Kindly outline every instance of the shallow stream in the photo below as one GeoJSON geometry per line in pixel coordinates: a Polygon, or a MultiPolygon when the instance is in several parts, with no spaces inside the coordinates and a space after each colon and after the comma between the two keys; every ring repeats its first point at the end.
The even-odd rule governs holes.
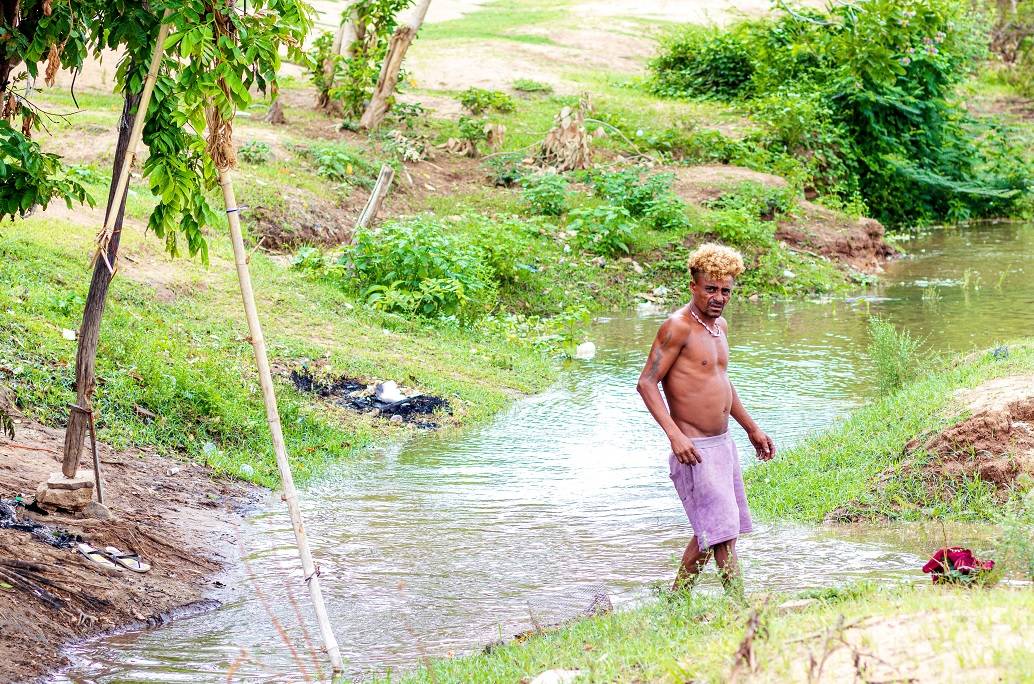
{"type": "MultiPolygon", "coordinates": [[[[338,467],[304,491],[304,512],[335,629],[353,677],[410,668],[423,658],[471,651],[495,639],[577,615],[604,586],[618,607],[646,596],[652,583],[668,581],[690,531],[667,475],[666,441],[643,407],[633,387],[661,315],[624,315],[602,320],[591,336],[600,349],[595,360],[573,364],[552,390],[520,401],[488,425],[446,436],[429,434],[338,467]]],[[[1034,224],[999,224],[932,232],[905,245],[912,256],[889,265],[879,287],[851,300],[734,305],[730,311],[731,377],[747,408],[783,449],[863,403],[874,392],[865,352],[867,316],[878,312],[926,340],[931,349],[969,350],[1034,332],[1034,224]]],[[[253,579],[243,581],[220,610],[156,630],[89,642],[70,649],[73,666],[53,682],[225,682],[232,667],[237,681],[299,681],[303,678],[276,626],[282,626],[311,676],[313,668],[298,615],[304,616],[309,640],[319,642],[299,575],[287,513],[271,498],[268,510],[249,519],[242,534],[253,579]]],[[[781,590],[837,585],[862,577],[891,581],[920,581],[922,558],[940,544],[941,527],[839,529],[767,523],[739,543],[748,591],[781,590]]],[[[745,464],[754,457],[740,429],[734,428],[745,464]]]]}

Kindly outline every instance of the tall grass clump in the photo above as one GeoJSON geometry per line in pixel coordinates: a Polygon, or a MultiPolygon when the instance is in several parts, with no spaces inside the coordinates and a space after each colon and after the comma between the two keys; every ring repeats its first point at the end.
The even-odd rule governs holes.
{"type": "Polygon", "coordinates": [[[869,334],[870,340],[867,350],[875,371],[880,393],[889,393],[897,390],[918,376],[922,366],[919,350],[922,340],[913,338],[907,330],[899,332],[889,321],[877,316],[869,318],[869,334]]]}
{"type": "Polygon", "coordinates": [[[742,100],[762,129],[749,140],[778,157],[793,157],[806,172],[805,184],[847,203],[860,196],[877,219],[891,225],[954,221],[1019,213],[1029,206],[1034,173],[1028,156],[1001,122],[971,115],[955,91],[984,59],[989,41],[989,22],[981,9],[964,0],[867,0],[830,6],[829,10],[785,9],[768,18],[703,32],[688,30],[669,38],[652,64],[654,89],[664,95],[742,100]]]}

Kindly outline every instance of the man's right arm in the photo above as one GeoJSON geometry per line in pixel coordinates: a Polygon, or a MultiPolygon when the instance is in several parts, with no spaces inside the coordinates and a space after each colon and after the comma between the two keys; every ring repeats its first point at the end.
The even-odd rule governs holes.
{"type": "Polygon", "coordinates": [[[671,443],[673,453],[681,463],[692,465],[700,461],[699,455],[693,446],[692,442],[680,429],[671,416],[658,387],[680,354],[688,333],[687,327],[675,318],[669,318],[661,327],[651,348],[647,363],[642,372],[637,384],[637,389],[650,413],[668,437],[671,443]]]}

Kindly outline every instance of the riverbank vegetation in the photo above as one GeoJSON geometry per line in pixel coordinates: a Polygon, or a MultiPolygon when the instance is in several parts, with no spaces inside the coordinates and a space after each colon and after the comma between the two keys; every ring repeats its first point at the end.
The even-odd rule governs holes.
{"type": "Polygon", "coordinates": [[[996,522],[1008,504],[1024,497],[1034,484],[1034,474],[1028,452],[1034,452],[1034,441],[1026,437],[1031,404],[1030,379],[1034,370],[1034,341],[1019,341],[964,355],[922,360],[913,341],[877,320],[873,326],[875,364],[883,390],[872,402],[823,433],[806,439],[780,455],[778,460],[747,469],[745,476],[752,511],[761,518],[837,522],[942,518],[996,522]]]}
{"type": "Polygon", "coordinates": [[[1034,593],[1021,589],[966,590],[946,587],[908,586],[879,589],[870,583],[802,594],[807,600],[792,610],[778,608],[787,597],[758,598],[752,607],[739,606],[724,598],[698,594],[667,596],[639,608],[591,618],[493,649],[488,653],[450,660],[437,660],[412,674],[384,679],[380,682],[525,682],[546,671],[566,670],[575,682],[654,681],[724,682],[743,677],[758,681],[850,681],[861,673],[874,680],[940,681],[967,678],[967,673],[991,673],[1005,681],[1026,681],[1034,662],[1022,636],[1033,627],[1034,593]]]}

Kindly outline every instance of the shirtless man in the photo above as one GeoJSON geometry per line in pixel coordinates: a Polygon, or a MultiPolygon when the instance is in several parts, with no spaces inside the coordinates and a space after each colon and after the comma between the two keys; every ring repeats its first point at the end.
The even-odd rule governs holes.
{"type": "Polygon", "coordinates": [[[728,325],[721,313],[733,294],[734,280],[745,268],[738,252],[720,245],[704,244],[689,259],[692,301],[668,317],[658,332],[637,387],[647,408],[671,441],[670,475],[695,533],[682,557],[673,590],[688,589],[713,553],[726,589],[738,591],[740,584],[735,548],[737,537],[752,530],[736,447],[727,429],[730,415],[744,428],[761,461],[775,456],[775,445],[746,412],[727,375],[728,355],[728,325]],[[663,399],[657,384],[664,386],[663,399]]]}

